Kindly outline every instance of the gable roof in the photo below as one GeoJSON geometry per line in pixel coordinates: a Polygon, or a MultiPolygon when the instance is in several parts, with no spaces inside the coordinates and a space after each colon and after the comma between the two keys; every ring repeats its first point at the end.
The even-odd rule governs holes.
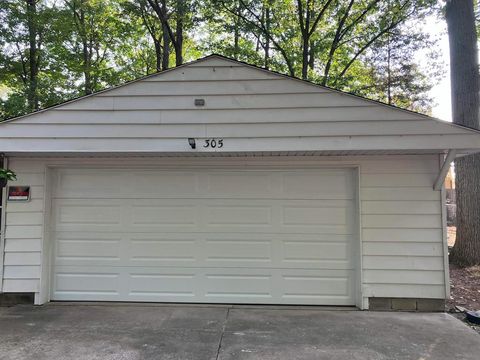
{"type": "Polygon", "coordinates": [[[40,111],[0,123],[0,152],[13,153],[195,153],[212,151],[226,153],[251,152],[378,153],[441,153],[453,148],[465,153],[476,152],[480,147],[480,132],[419,114],[263,69],[217,55],[212,55],[196,61],[83,97],[40,111]],[[191,149],[185,140],[189,137],[202,139],[211,137],[228,139],[223,149],[191,149]],[[205,106],[196,106],[193,101],[198,98],[205,99],[205,106]]]}

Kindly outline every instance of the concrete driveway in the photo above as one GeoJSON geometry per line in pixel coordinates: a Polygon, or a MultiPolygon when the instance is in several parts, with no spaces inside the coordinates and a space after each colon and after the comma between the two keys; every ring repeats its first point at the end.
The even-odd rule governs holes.
{"type": "Polygon", "coordinates": [[[103,359],[196,359],[263,359],[326,359],[331,360],[420,359],[467,359],[478,360],[480,352],[480,336],[461,322],[446,314],[360,312],[362,311],[326,310],[321,308],[214,306],[196,306],[117,304],[92,305],[80,304],[50,304],[42,307],[22,306],[0,309],[0,359],[103,359]]]}

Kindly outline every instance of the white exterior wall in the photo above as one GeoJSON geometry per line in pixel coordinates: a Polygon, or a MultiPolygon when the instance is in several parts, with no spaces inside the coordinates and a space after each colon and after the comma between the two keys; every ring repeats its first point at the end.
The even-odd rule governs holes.
{"type": "Polygon", "coordinates": [[[432,186],[439,169],[438,155],[405,156],[316,157],[279,157],[171,158],[103,159],[87,158],[81,159],[67,158],[63,159],[11,158],[8,166],[18,174],[18,180],[14,185],[31,185],[31,202],[23,203],[7,202],[3,292],[37,292],[36,303],[48,300],[49,288],[48,253],[42,254],[42,249],[48,249],[49,242],[48,229],[48,193],[47,166],[76,167],[116,166],[127,167],[148,167],[165,165],[186,167],[191,166],[260,166],[264,165],[327,166],[358,166],[360,170],[359,188],[361,244],[358,248],[362,255],[356,254],[362,268],[360,276],[362,280],[362,307],[368,307],[367,297],[392,297],[445,298],[447,293],[445,263],[445,251],[441,191],[433,191],[432,186]]]}

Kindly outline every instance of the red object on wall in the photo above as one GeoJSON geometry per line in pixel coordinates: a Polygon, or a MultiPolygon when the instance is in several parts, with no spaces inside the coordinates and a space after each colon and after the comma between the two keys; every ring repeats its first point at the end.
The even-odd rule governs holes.
{"type": "Polygon", "coordinates": [[[30,198],[30,186],[9,186],[8,191],[8,195],[7,200],[10,201],[28,201],[30,198]]]}

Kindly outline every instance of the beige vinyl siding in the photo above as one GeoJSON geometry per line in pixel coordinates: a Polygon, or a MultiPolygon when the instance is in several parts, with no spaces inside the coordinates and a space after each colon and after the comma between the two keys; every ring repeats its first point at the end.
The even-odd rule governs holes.
{"type": "MultiPolygon", "coordinates": [[[[236,138],[249,137],[253,133],[258,137],[280,137],[292,134],[305,137],[320,136],[343,136],[347,135],[356,136],[368,135],[373,136],[384,135],[387,130],[390,135],[425,134],[442,133],[442,125],[436,123],[432,125],[430,121],[408,121],[408,127],[401,121],[392,121],[379,127],[376,121],[365,121],[354,126],[349,122],[326,122],[310,123],[306,122],[267,124],[262,123],[245,125],[241,124],[163,124],[159,126],[155,124],[146,124],[139,126],[137,124],[95,125],[95,133],[89,136],[93,138],[112,138],[125,137],[148,138],[154,137],[163,138],[175,138],[188,136],[193,133],[208,137],[217,137],[236,138]]],[[[85,125],[78,124],[74,125],[58,124],[51,126],[43,124],[29,124],[28,128],[34,131],[36,138],[61,137],[68,138],[77,137],[87,129],[85,125]]],[[[12,124],[1,131],[2,135],[14,138],[21,138],[25,137],[24,131],[27,126],[18,124],[12,124]]],[[[451,133],[461,134],[461,129],[452,128],[451,133]]]]}
{"type": "MultiPolygon", "coordinates": [[[[306,93],[301,96],[292,96],[292,93],[285,92],[280,94],[256,94],[234,95],[230,94],[210,96],[211,95],[201,97],[205,100],[205,107],[211,109],[262,108],[287,108],[308,107],[312,108],[333,107],[360,106],[365,105],[364,99],[356,98],[349,98],[333,93],[306,93]]],[[[189,110],[199,109],[194,104],[192,96],[174,96],[166,95],[164,96],[143,96],[139,97],[125,96],[104,96],[92,97],[76,102],[66,104],[58,109],[69,110],[86,110],[90,109],[101,110],[128,110],[134,108],[140,110],[169,110],[184,109],[189,110]]]]}
{"type": "Polygon", "coordinates": [[[413,121],[418,120],[418,115],[407,113],[384,112],[383,109],[372,106],[362,106],[358,107],[340,108],[336,107],[319,109],[313,108],[305,108],[300,112],[297,108],[267,109],[248,109],[210,110],[206,107],[200,111],[196,110],[165,110],[161,111],[151,110],[133,110],[115,111],[115,117],[110,112],[93,109],[88,110],[88,115],[86,119],[83,111],[53,109],[49,112],[41,112],[15,121],[15,125],[30,124],[81,124],[85,125],[92,124],[98,125],[105,124],[132,124],[134,119],[136,124],[157,124],[236,123],[288,123],[294,121],[304,122],[333,121],[343,122],[362,121],[377,121],[394,120],[413,121]]]}
{"type": "Polygon", "coordinates": [[[393,156],[389,162],[379,161],[362,167],[361,186],[361,203],[363,267],[363,297],[410,297],[445,298],[444,250],[443,241],[441,201],[441,192],[432,190],[432,185],[438,173],[438,158],[434,156],[411,157],[409,161],[397,161],[393,156]]]}
{"type": "Polygon", "coordinates": [[[133,83],[128,88],[121,87],[99,95],[102,96],[145,96],[177,95],[186,96],[202,94],[207,95],[222,95],[226,94],[245,95],[254,93],[267,94],[283,93],[287,87],[289,92],[299,94],[310,92],[321,93],[329,91],[321,88],[312,88],[309,84],[298,82],[293,82],[289,79],[274,78],[276,79],[261,79],[230,81],[222,81],[218,83],[201,81],[191,81],[185,80],[181,82],[173,81],[165,81],[161,83],[166,86],[160,86],[155,82],[145,80],[133,83]]]}
{"type": "Polygon", "coordinates": [[[4,258],[4,271],[3,292],[39,292],[41,257],[44,217],[44,192],[45,164],[43,160],[21,159],[10,159],[9,168],[14,169],[17,175],[17,181],[12,182],[8,185],[26,185],[31,187],[31,200],[27,202],[7,202],[6,211],[6,220],[4,258]]]}
{"type": "MultiPolygon", "coordinates": [[[[446,149],[480,147],[480,138],[477,133],[446,123],[435,121],[426,116],[405,111],[245,65],[218,58],[210,58],[198,62],[158,74],[112,89],[9,122],[0,125],[0,139],[6,152],[24,147],[22,153],[30,150],[50,152],[191,152],[185,138],[223,138],[225,145],[221,152],[236,152],[248,150],[252,152],[281,151],[406,150],[435,149],[442,152],[446,149]],[[194,106],[195,98],[205,99],[205,106],[194,106]]],[[[220,150],[197,147],[196,152],[215,152],[220,150]]]]}
{"type": "Polygon", "coordinates": [[[444,251],[441,218],[441,192],[432,190],[432,185],[439,170],[438,155],[397,156],[313,157],[291,157],[187,158],[79,158],[51,159],[31,158],[11,158],[11,168],[19,174],[18,185],[32,185],[32,200],[27,203],[7,203],[7,234],[5,248],[4,291],[21,291],[38,292],[39,286],[44,208],[44,180],[46,166],[93,167],[118,166],[128,168],[174,167],[178,168],[218,166],[286,166],[360,166],[360,203],[363,279],[362,287],[363,297],[412,297],[445,298],[444,251]]]}

